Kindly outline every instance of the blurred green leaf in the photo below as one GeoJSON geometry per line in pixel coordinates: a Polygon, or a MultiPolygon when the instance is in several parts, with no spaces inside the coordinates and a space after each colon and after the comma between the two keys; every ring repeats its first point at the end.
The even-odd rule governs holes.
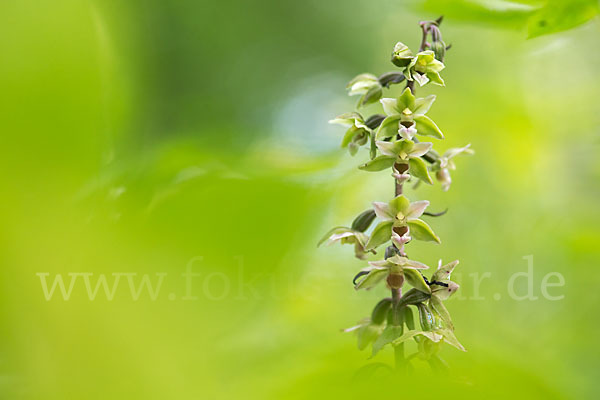
{"type": "Polygon", "coordinates": [[[381,335],[377,338],[373,344],[371,357],[374,357],[382,348],[391,343],[395,340],[402,336],[404,330],[402,325],[397,326],[395,325],[388,325],[384,330],[381,335]]]}
{"type": "Polygon", "coordinates": [[[538,10],[529,18],[528,25],[528,37],[533,38],[544,35],[571,29],[587,22],[598,15],[599,11],[599,2],[596,0],[549,0],[546,5],[538,10]]]}

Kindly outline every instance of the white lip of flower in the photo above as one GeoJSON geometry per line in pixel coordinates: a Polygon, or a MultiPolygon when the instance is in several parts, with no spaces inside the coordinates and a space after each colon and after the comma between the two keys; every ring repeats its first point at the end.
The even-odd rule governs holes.
{"type": "Polygon", "coordinates": [[[409,241],[413,239],[407,234],[401,236],[397,233],[393,231],[392,232],[392,242],[399,246],[401,246],[409,242],[409,241]]]}
{"type": "Polygon", "coordinates": [[[395,167],[394,167],[391,175],[397,180],[400,182],[403,182],[411,178],[411,175],[409,174],[403,173],[399,173],[395,167]]]}
{"type": "Polygon", "coordinates": [[[417,131],[414,127],[416,123],[412,122],[414,123],[409,127],[408,128],[401,124],[400,125],[400,129],[399,127],[398,133],[401,137],[408,140],[412,140],[415,135],[416,135],[417,131]]]}

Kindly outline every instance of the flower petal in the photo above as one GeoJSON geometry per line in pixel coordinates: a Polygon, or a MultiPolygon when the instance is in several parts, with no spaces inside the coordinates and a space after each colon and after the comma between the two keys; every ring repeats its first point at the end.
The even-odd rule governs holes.
{"type": "Polygon", "coordinates": [[[392,214],[392,211],[388,203],[382,202],[373,202],[373,209],[378,218],[382,219],[383,220],[391,220],[394,218],[394,214],[392,214]]]}
{"type": "Polygon", "coordinates": [[[420,201],[416,201],[411,203],[407,211],[406,215],[408,219],[415,219],[420,217],[423,213],[425,209],[429,206],[430,202],[426,200],[422,200],[420,201]]]}
{"type": "Polygon", "coordinates": [[[434,283],[431,285],[432,293],[436,296],[441,300],[446,300],[459,289],[459,285],[454,282],[450,281],[442,281],[443,285],[437,284],[439,283],[434,283]]]}
{"type": "Polygon", "coordinates": [[[439,265],[436,271],[432,276],[432,280],[443,281],[450,279],[451,274],[455,268],[459,263],[459,260],[455,260],[443,266],[441,264],[441,260],[439,260],[439,265]]]}
{"type": "Polygon", "coordinates": [[[351,113],[347,113],[340,115],[333,119],[329,121],[329,123],[334,124],[338,124],[349,127],[355,125],[357,120],[358,121],[363,122],[363,118],[359,113],[353,112],[349,112],[351,113]]]}
{"type": "Polygon", "coordinates": [[[376,145],[379,150],[380,150],[381,154],[388,156],[392,156],[396,157],[401,149],[402,146],[400,142],[399,142],[376,141],[376,145]]]}
{"type": "Polygon", "coordinates": [[[402,212],[405,216],[407,213],[407,211],[410,204],[409,200],[404,196],[403,195],[399,195],[393,199],[388,203],[390,206],[390,212],[395,216],[398,212],[402,212]]]}
{"type": "Polygon", "coordinates": [[[428,77],[426,74],[421,74],[417,72],[416,71],[413,75],[414,80],[418,82],[420,86],[424,86],[425,85],[429,82],[429,78],[428,77]]]}
{"type": "Polygon", "coordinates": [[[435,101],[436,97],[435,95],[431,95],[424,98],[420,98],[416,99],[415,104],[415,109],[413,110],[413,114],[416,115],[422,115],[426,114],[429,110],[434,101],[435,101]]]}
{"type": "Polygon", "coordinates": [[[397,107],[397,99],[389,98],[383,98],[379,100],[382,105],[385,113],[388,116],[400,114],[400,112],[397,107]]]}
{"type": "Polygon", "coordinates": [[[398,133],[399,125],[399,121],[402,115],[393,115],[385,118],[381,123],[378,128],[376,132],[376,138],[380,140],[388,138],[393,137],[398,133]]]}
{"type": "Polygon", "coordinates": [[[444,153],[443,157],[447,159],[450,159],[462,153],[468,154],[472,154],[475,152],[471,149],[470,148],[470,143],[465,146],[460,148],[453,148],[449,149],[444,153]]]}
{"type": "Polygon", "coordinates": [[[427,153],[433,146],[433,144],[429,142],[420,142],[414,144],[409,152],[410,156],[416,157],[420,157],[427,153]]]}

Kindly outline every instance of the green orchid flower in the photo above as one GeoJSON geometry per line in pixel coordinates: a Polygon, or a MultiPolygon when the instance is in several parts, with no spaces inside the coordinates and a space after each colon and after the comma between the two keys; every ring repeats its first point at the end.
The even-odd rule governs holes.
{"type": "Polygon", "coordinates": [[[382,96],[383,88],[378,78],[372,74],[365,73],[357,76],[347,84],[348,93],[350,96],[361,95],[357,105],[358,108],[378,101],[382,96]]]}
{"type": "Polygon", "coordinates": [[[406,45],[399,41],[394,47],[392,54],[391,60],[393,64],[399,67],[404,67],[408,66],[411,62],[413,58],[413,54],[410,49],[406,45]]]}
{"type": "Polygon", "coordinates": [[[373,202],[373,207],[376,214],[382,221],[375,227],[365,247],[366,250],[373,249],[390,240],[399,245],[405,243],[413,237],[418,240],[441,242],[439,238],[426,223],[419,218],[430,204],[427,200],[410,202],[405,196],[401,195],[391,200],[389,203],[377,202],[373,202]]]}
{"type": "Polygon", "coordinates": [[[441,156],[437,158],[435,163],[431,167],[431,171],[435,173],[436,179],[441,183],[443,191],[448,191],[452,182],[450,174],[450,170],[455,170],[456,167],[452,159],[458,155],[463,154],[469,155],[474,154],[474,150],[470,149],[470,144],[469,144],[461,148],[452,148],[448,150],[441,156]]]}
{"type": "Polygon", "coordinates": [[[380,101],[387,116],[382,122],[378,128],[376,134],[377,140],[382,140],[400,135],[402,137],[409,140],[413,138],[415,134],[434,137],[440,139],[444,137],[441,131],[433,121],[425,115],[428,112],[436,98],[435,94],[422,98],[415,98],[410,88],[406,88],[399,97],[395,99],[389,98],[383,98],[380,101]]]}
{"type": "Polygon", "coordinates": [[[404,72],[406,79],[410,81],[414,80],[418,82],[421,87],[430,82],[438,85],[445,86],[445,84],[439,73],[446,67],[443,63],[435,58],[435,53],[431,50],[425,50],[417,54],[407,66],[404,72]]]}
{"type": "Polygon", "coordinates": [[[337,124],[349,127],[342,140],[341,147],[348,148],[348,150],[351,155],[355,155],[360,147],[368,142],[372,134],[372,130],[367,126],[364,119],[359,113],[353,112],[349,113],[345,113],[328,122],[332,124],[337,124]]]}
{"type": "Polygon", "coordinates": [[[430,289],[419,270],[430,268],[426,265],[399,255],[395,255],[384,260],[368,262],[370,266],[361,270],[355,278],[355,289],[370,289],[376,286],[377,284],[385,279],[389,288],[398,289],[402,287],[405,281],[419,290],[430,292],[430,289]]]}
{"type": "Polygon", "coordinates": [[[393,170],[392,175],[398,182],[402,183],[408,179],[413,175],[418,178],[429,184],[433,184],[425,163],[420,157],[432,149],[433,144],[428,142],[422,142],[416,143],[411,140],[405,139],[393,142],[381,141],[376,141],[376,145],[383,157],[391,157],[394,161],[392,166],[393,170]]]}
{"type": "Polygon", "coordinates": [[[442,262],[440,259],[437,270],[433,274],[430,280],[426,281],[430,289],[430,293],[423,293],[424,297],[429,297],[429,300],[424,300],[416,305],[419,312],[419,319],[422,330],[415,330],[414,327],[410,327],[411,330],[405,333],[393,342],[394,346],[413,338],[419,343],[419,357],[427,359],[436,354],[439,349],[439,344],[445,342],[453,346],[462,351],[467,351],[457,339],[453,332],[454,328],[448,311],[443,304],[443,301],[447,299],[459,289],[459,285],[449,279],[458,262],[458,259],[442,266],[442,262]]]}
{"type": "Polygon", "coordinates": [[[443,261],[439,260],[438,267],[428,283],[431,289],[431,296],[428,303],[429,309],[432,310],[437,318],[444,322],[446,328],[452,330],[454,329],[453,323],[450,317],[450,314],[442,302],[447,299],[456,292],[459,288],[458,284],[450,280],[451,273],[459,262],[458,260],[453,261],[445,265],[441,265],[443,261]]]}
{"type": "MultiPolygon", "coordinates": [[[[327,245],[331,245],[335,243],[354,245],[355,252],[355,256],[360,259],[366,259],[366,253],[365,246],[369,239],[369,236],[358,230],[339,226],[341,227],[336,227],[327,232],[319,242],[317,246],[320,246],[327,241],[327,245]]],[[[369,251],[375,254],[375,250],[371,249],[369,251]]]]}

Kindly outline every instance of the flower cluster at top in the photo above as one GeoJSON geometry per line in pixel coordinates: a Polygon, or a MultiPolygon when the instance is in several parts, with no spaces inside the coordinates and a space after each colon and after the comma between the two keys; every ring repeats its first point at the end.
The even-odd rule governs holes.
{"type": "Polygon", "coordinates": [[[342,114],[329,122],[349,127],[342,140],[342,145],[354,156],[364,146],[368,148],[369,160],[361,165],[359,169],[372,172],[389,171],[395,182],[396,197],[387,202],[373,202],[373,207],[357,216],[350,227],[335,227],[324,236],[320,243],[353,244],[357,258],[367,259],[369,253],[375,254],[379,246],[389,243],[383,260],[373,261],[356,275],[354,282],[356,289],[370,289],[385,281],[387,288],[399,292],[407,282],[412,288],[401,297],[385,298],[376,305],[370,318],[349,329],[358,332],[359,348],[372,344],[373,355],[387,344],[398,346],[411,339],[415,340],[419,345],[418,357],[429,360],[437,358],[439,343],[444,342],[464,350],[454,335],[454,328],[448,312],[442,302],[458,289],[458,285],[450,280],[450,274],[459,261],[454,261],[446,265],[441,264],[429,280],[421,272],[429,266],[408,258],[403,247],[413,239],[441,243],[440,239],[423,219],[424,215],[437,216],[426,211],[430,201],[411,201],[401,193],[403,185],[408,182],[433,184],[433,175],[446,192],[451,184],[450,170],[456,169],[453,160],[456,155],[473,153],[469,145],[459,148],[452,148],[441,154],[433,150],[433,143],[423,140],[428,138],[443,139],[444,135],[438,126],[427,114],[436,99],[435,95],[419,98],[415,96],[415,85],[445,85],[440,73],[445,67],[443,61],[447,47],[441,39],[437,20],[421,24],[424,36],[420,51],[415,54],[403,43],[397,43],[392,52],[391,60],[401,71],[386,73],[378,77],[371,74],[360,74],[348,84],[349,95],[360,95],[356,109],[379,102],[384,113],[364,118],[358,111],[342,114]],[[406,87],[397,98],[383,98],[384,89],[405,82],[406,87]],[[410,305],[418,310],[421,329],[416,330],[410,305]],[[375,218],[380,221],[367,233],[375,218]],[[431,43],[425,40],[431,34],[431,43]]]}

